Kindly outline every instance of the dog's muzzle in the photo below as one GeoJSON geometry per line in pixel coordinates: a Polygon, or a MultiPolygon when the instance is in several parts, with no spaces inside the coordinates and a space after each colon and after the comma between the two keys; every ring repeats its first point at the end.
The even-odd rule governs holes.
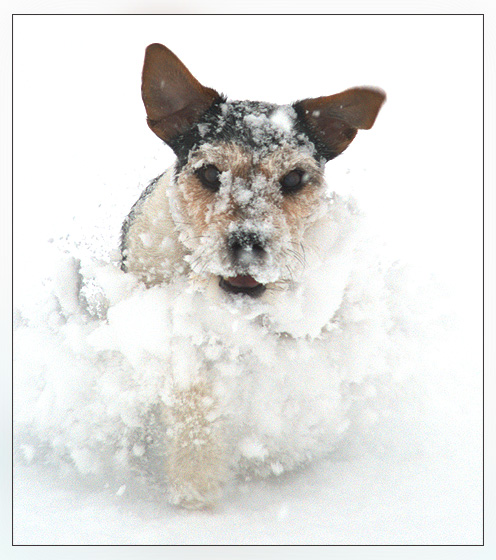
{"type": "Polygon", "coordinates": [[[229,236],[228,241],[228,248],[230,257],[232,262],[237,268],[246,269],[251,266],[260,264],[265,259],[265,254],[264,241],[260,235],[255,233],[241,231],[237,231],[229,236]]]}
{"type": "MultiPolygon", "coordinates": [[[[236,231],[229,236],[228,241],[228,250],[231,261],[235,268],[241,272],[246,272],[251,268],[260,264],[264,261],[266,255],[264,239],[258,234],[250,232],[240,231],[236,231]]],[[[248,295],[252,297],[258,297],[264,293],[266,289],[265,285],[258,282],[249,274],[240,273],[239,275],[227,278],[221,277],[219,286],[228,293],[248,295]]]]}

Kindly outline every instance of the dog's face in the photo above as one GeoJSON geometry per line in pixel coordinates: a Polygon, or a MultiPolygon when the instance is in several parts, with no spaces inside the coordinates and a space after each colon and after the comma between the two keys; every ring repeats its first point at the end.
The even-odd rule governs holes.
{"type": "Polygon", "coordinates": [[[286,106],[246,101],[228,101],[213,90],[200,85],[173,53],[161,45],[151,45],[146,52],[142,91],[150,128],[173,148],[177,156],[174,180],[169,192],[171,210],[181,241],[189,253],[187,259],[193,272],[207,279],[215,277],[222,289],[229,293],[259,297],[269,288],[280,289],[295,279],[305,264],[304,236],[309,226],[319,217],[324,201],[329,198],[324,181],[325,163],[343,151],[353,139],[358,128],[370,128],[384,100],[383,91],[369,88],[358,88],[328,97],[306,100],[286,106]]]}
{"type": "Polygon", "coordinates": [[[267,286],[279,288],[297,275],[303,264],[302,236],[318,210],[324,193],[323,166],[315,159],[311,145],[305,138],[298,140],[292,125],[297,113],[290,107],[280,107],[263,104],[223,102],[220,107],[222,118],[232,121],[231,134],[220,134],[222,140],[212,139],[192,150],[185,164],[177,168],[174,190],[170,193],[177,223],[181,223],[181,240],[191,252],[190,263],[194,271],[201,275],[213,275],[219,278],[221,287],[229,293],[257,296],[262,294],[267,286]]]}

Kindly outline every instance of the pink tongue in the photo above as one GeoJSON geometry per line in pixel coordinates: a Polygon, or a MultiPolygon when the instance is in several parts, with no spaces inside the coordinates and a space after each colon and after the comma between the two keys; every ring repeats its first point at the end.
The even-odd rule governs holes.
{"type": "Polygon", "coordinates": [[[229,284],[235,287],[242,288],[254,288],[260,284],[255,279],[250,276],[235,276],[237,277],[226,278],[225,281],[229,284]]]}

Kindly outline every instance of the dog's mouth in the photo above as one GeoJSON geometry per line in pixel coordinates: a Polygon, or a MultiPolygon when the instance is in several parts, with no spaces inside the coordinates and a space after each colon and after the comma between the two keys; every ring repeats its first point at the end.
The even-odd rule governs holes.
{"type": "Polygon", "coordinates": [[[260,296],[266,291],[266,286],[258,282],[252,277],[248,275],[241,275],[227,278],[221,277],[220,279],[219,286],[225,291],[232,294],[241,294],[250,296],[255,298],[260,296]]]}

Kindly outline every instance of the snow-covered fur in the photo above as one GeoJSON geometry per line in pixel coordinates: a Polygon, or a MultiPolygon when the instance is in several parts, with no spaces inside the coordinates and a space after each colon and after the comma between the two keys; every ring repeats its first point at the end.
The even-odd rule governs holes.
{"type": "MultiPolygon", "coordinates": [[[[244,456],[267,460],[277,471],[309,457],[305,440],[285,450],[288,426],[293,434],[295,421],[312,429],[306,414],[301,417],[301,394],[276,405],[280,425],[275,430],[277,437],[250,442],[250,418],[243,418],[241,449],[232,426],[233,402],[238,410],[257,388],[241,394],[224,379],[226,366],[239,387],[259,376],[289,385],[293,376],[309,376],[308,387],[323,373],[331,386],[337,365],[328,363],[333,351],[332,334],[352,270],[356,218],[350,205],[325,188],[324,163],[339,154],[353,138],[357,129],[371,127],[385,97],[379,90],[359,88],[337,96],[282,106],[267,103],[230,101],[198,83],[169,50],[159,44],[148,47],[143,74],[143,97],[151,129],[174,149],[178,157],[175,167],[157,179],[133,208],[124,225],[121,248],[123,269],[136,275],[148,286],[182,284],[196,292],[195,308],[214,308],[220,316],[227,311],[221,331],[216,333],[219,344],[213,357],[203,348],[189,347],[187,359],[170,354],[171,387],[162,417],[168,429],[166,471],[172,501],[193,508],[215,502],[230,471],[228,459],[244,448],[244,456]],[[270,365],[252,347],[269,345],[270,365]],[[278,356],[294,353],[291,368],[278,356]],[[313,346],[326,349],[315,354],[313,346]],[[325,373],[317,371],[325,364],[325,373]]],[[[313,407],[323,406],[337,422],[328,429],[332,439],[343,430],[339,403],[326,392],[325,398],[304,394],[313,407]]],[[[280,392],[277,384],[265,388],[276,403],[280,392]]]]}
{"type": "MultiPolygon", "coordinates": [[[[391,295],[394,272],[384,270],[361,236],[361,217],[355,205],[325,185],[324,164],[347,148],[359,128],[371,128],[385,96],[374,88],[355,88],[336,95],[280,106],[267,103],[230,101],[198,83],[171,52],[160,44],[148,47],[143,74],[143,97],[151,129],[176,151],[177,162],[146,189],[123,224],[121,268],[66,259],[64,283],[54,286],[52,302],[42,308],[37,322],[44,331],[44,350],[37,356],[19,358],[41,372],[38,386],[29,379],[23,389],[28,396],[15,413],[33,434],[86,473],[118,466],[146,471],[166,481],[171,502],[194,508],[209,506],[219,499],[227,482],[237,475],[278,475],[334,450],[345,434],[354,434],[391,413],[391,379],[405,376],[410,365],[396,362],[405,334],[391,295]],[[54,360],[44,360],[44,352],[58,351],[66,383],[53,368],[54,360]]],[[[22,329],[25,319],[19,315],[20,337],[30,338],[32,331],[22,329]]],[[[29,443],[23,444],[28,455],[33,453],[29,443]]]]}

